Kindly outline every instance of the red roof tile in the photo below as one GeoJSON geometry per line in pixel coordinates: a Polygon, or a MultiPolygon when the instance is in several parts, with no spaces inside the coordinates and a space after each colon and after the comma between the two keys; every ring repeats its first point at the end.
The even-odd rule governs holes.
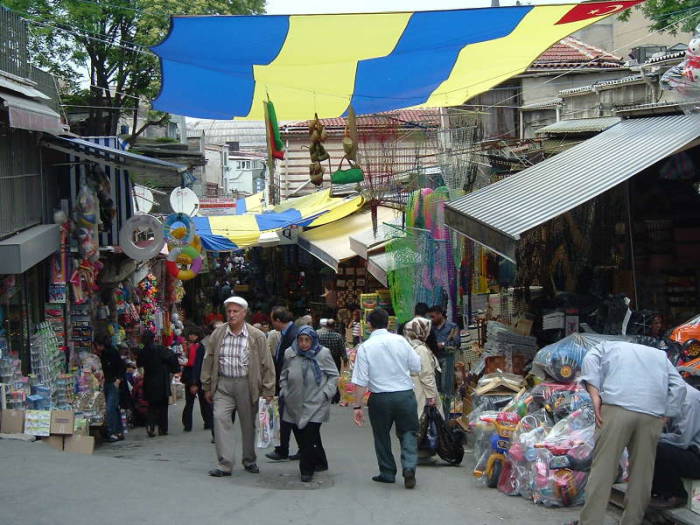
{"type": "Polygon", "coordinates": [[[572,37],[567,37],[547,50],[530,66],[529,70],[554,69],[565,69],[584,66],[587,68],[620,68],[624,63],[623,59],[594,46],[580,41],[572,37]]]}
{"type": "MultiPolygon", "coordinates": [[[[439,109],[407,109],[369,115],[362,115],[357,117],[357,125],[359,129],[369,129],[386,128],[387,126],[404,128],[437,127],[440,123],[439,109]]],[[[281,128],[281,133],[291,133],[308,132],[308,120],[284,124],[281,128]]],[[[333,118],[321,119],[321,123],[325,126],[328,133],[337,130],[342,131],[345,126],[345,119],[341,117],[333,118]]]]}

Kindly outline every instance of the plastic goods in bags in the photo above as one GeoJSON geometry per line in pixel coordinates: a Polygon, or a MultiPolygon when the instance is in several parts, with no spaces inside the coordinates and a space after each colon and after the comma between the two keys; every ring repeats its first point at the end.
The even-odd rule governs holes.
{"type": "Polygon", "coordinates": [[[450,464],[457,465],[461,463],[464,454],[463,441],[463,432],[458,428],[448,426],[436,406],[431,406],[426,409],[428,424],[429,426],[433,421],[437,431],[438,438],[437,447],[435,450],[440,458],[450,464]]]}
{"type": "Polygon", "coordinates": [[[264,398],[259,398],[258,415],[257,438],[256,446],[259,448],[267,448],[271,445],[278,445],[280,428],[278,399],[274,399],[268,403],[264,398]]]}

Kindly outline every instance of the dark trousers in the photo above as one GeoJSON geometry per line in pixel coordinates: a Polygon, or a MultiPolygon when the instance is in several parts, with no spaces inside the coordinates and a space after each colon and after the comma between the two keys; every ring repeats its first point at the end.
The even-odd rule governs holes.
{"type": "MultiPolygon", "coordinates": [[[[278,402],[279,406],[280,424],[280,446],[275,447],[275,451],[282,457],[289,457],[289,448],[292,431],[294,426],[290,423],[286,422],[282,419],[284,411],[284,398],[280,397],[278,402]]],[[[299,447],[300,445],[295,433],[295,438],[299,447]]]]}
{"type": "Polygon", "coordinates": [[[291,425],[296,440],[299,446],[300,458],[300,473],[303,475],[313,475],[316,469],[327,469],[328,465],[327,458],[322,443],[320,433],[321,423],[313,423],[309,422],[303,429],[299,429],[296,425],[291,425]]]}
{"type": "Polygon", "coordinates": [[[190,392],[190,385],[185,385],[185,399],[186,403],[182,415],[182,424],[186,430],[192,430],[192,415],[195,398],[198,398],[199,402],[200,412],[206,429],[212,429],[213,434],[213,409],[211,404],[207,402],[204,396],[204,393],[200,388],[195,395],[190,392]]]}
{"type": "Polygon", "coordinates": [[[168,432],[168,400],[161,402],[149,402],[147,423],[149,431],[154,431],[157,425],[160,434],[164,434],[168,432]]]}
{"type": "Polygon", "coordinates": [[[652,489],[652,493],[664,497],[678,496],[683,498],[688,496],[680,478],[700,479],[700,454],[692,450],[682,449],[666,443],[658,443],[657,448],[652,489]]]}
{"type": "Polygon", "coordinates": [[[393,480],[397,472],[397,468],[391,447],[391,440],[390,433],[392,426],[396,424],[396,433],[401,445],[401,461],[403,470],[415,470],[417,461],[417,435],[419,428],[419,423],[417,415],[417,403],[413,390],[384,393],[372,393],[369,398],[368,405],[369,417],[373,432],[375,449],[381,477],[393,480]]]}
{"type": "Polygon", "coordinates": [[[105,415],[107,430],[109,435],[115,435],[123,433],[124,429],[122,424],[121,413],[119,405],[119,390],[113,382],[106,382],[104,386],[105,406],[105,415]]]}

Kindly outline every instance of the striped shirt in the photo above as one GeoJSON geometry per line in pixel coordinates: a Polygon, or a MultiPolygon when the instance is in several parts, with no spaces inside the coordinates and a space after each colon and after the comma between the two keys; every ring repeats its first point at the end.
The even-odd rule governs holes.
{"type": "Polygon", "coordinates": [[[219,354],[219,374],[225,377],[243,377],[247,375],[249,354],[248,345],[248,331],[245,323],[242,329],[238,334],[232,332],[228,325],[223,339],[219,354]]]}

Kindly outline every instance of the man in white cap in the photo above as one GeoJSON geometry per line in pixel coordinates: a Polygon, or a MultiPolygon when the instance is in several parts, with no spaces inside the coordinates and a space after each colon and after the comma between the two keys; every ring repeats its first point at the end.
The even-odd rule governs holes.
{"type": "Polygon", "coordinates": [[[246,322],[248,303],[243,297],[234,296],[225,300],[224,304],[228,322],[214,330],[208,339],[201,375],[202,388],[208,401],[213,403],[214,430],[218,465],[208,473],[214,477],[231,476],[234,463],[234,437],[232,415],[238,412],[242,436],[242,464],[248,473],[260,473],[256,463],[255,442],[255,424],[257,416],[258,399],[262,396],[269,401],[273,399],[275,387],[275,366],[267,346],[265,336],[262,332],[246,322]]]}

